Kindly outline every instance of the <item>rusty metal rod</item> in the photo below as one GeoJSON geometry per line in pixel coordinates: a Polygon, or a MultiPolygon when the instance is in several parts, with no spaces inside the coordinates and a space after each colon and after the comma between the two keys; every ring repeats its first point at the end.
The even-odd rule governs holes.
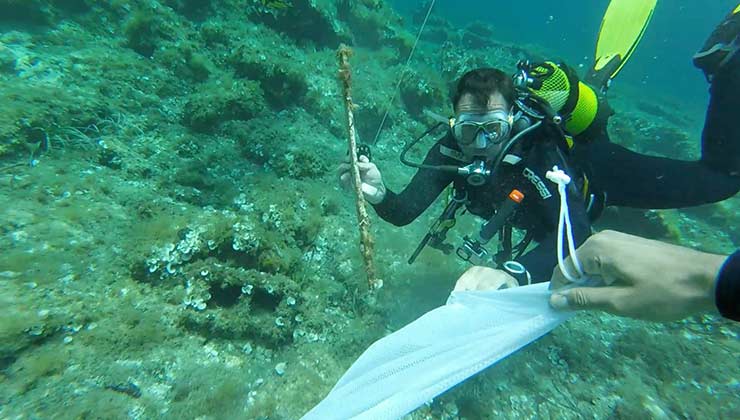
{"type": "Polygon", "coordinates": [[[352,55],[352,50],[343,43],[339,48],[337,55],[339,62],[339,78],[341,82],[344,106],[346,110],[348,133],[348,143],[351,169],[353,177],[354,190],[356,195],[356,208],[360,233],[360,249],[364,262],[369,286],[371,290],[380,289],[384,283],[377,278],[373,258],[374,242],[370,232],[370,222],[361,186],[361,179],[358,164],[357,146],[353,111],[355,107],[351,95],[351,70],[348,58],[352,55]]]}

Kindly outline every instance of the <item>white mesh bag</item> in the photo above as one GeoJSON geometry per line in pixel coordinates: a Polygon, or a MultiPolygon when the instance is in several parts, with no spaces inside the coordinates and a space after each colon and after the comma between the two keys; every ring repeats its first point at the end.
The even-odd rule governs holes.
{"type": "Polygon", "coordinates": [[[549,305],[548,282],[498,291],[474,292],[453,292],[445,305],[429,312],[405,327],[377,341],[368,348],[340,379],[324,400],[305,415],[302,419],[396,419],[406,414],[445,391],[544,335],[569,318],[572,314],[553,311],[549,305]]]}

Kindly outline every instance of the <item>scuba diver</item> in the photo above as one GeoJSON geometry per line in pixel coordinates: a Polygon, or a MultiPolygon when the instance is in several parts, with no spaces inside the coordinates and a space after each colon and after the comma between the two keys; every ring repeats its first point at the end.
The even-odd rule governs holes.
{"type": "MultiPolygon", "coordinates": [[[[407,145],[400,157],[403,163],[419,168],[409,184],[400,194],[386,189],[378,168],[363,155],[360,169],[365,197],[382,219],[399,226],[412,222],[451,184],[454,191],[445,210],[409,260],[410,264],[426,244],[449,253],[454,248],[443,242],[447,231],[454,225],[455,215],[464,209],[486,220],[477,234],[466,237],[456,251],[458,256],[476,265],[489,265],[492,260],[498,268],[497,286],[549,281],[553,267],[591,235],[591,223],[606,205],[646,208],[678,208],[720,201],[740,191],[740,136],[731,118],[740,102],[740,57],[737,53],[740,5],[719,25],[695,60],[711,82],[711,98],[702,139],[702,158],[696,163],[641,155],[610,142],[605,125],[612,112],[603,95],[613,77],[619,72],[641,37],[656,1],[612,2],[601,26],[595,66],[583,83],[565,64],[520,62],[513,78],[494,68],[470,70],[458,81],[453,100],[454,117],[449,119],[447,134],[437,141],[421,164],[406,160],[406,154],[420,139],[407,145]],[[623,23],[643,20],[641,25],[620,25],[619,30],[634,30],[630,42],[609,44],[620,37],[602,37],[608,23],[619,20],[623,23]],[[490,257],[485,245],[499,233],[500,251],[490,257]],[[512,246],[513,227],[526,232],[517,246],[512,246]],[[642,6],[643,15],[637,19],[625,20],[625,14],[633,13],[642,6]],[[525,254],[532,240],[539,244],[525,254]]],[[[462,277],[457,289],[484,288],[473,280],[481,275],[462,277]]],[[[340,177],[345,183],[349,177],[347,165],[340,165],[340,177]]]]}
{"type": "MultiPolygon", "coordinates": [[[[456,249],[457,255],[476,265],[485,265],[490,258],[485,246],[496,234],[501,233],[502,251],[496,255],[495,260],[521,283],[547,280],[556,261],[559,222],[561,211],[557,188],[548,184],[547,173],[555,167],[573,176],[565,194],[572,235],[577,246],[590,235],[590,225],[584,191],[585,178],[568,154],[568,137],[559,125],[560,119],[546,102],[517,88],[513,78],[499,69],[483,68],[470,71],[459,80],[452,100],[455,117],[450,119],[447,132],[429,151],[421,164],[410,162],[405,156],[418,140],[409,144],[401,155],[404,162],[419,168],[405,190],[398,194],[385,188],[379,169],[363,155],[360,168],[365,196],[382,219],[400,227],[410,223],[429,207],[448,186],[452,185],[454,192],[440,220],[440,228],[424,239],[424,244],[444,248],[444,235],[462,209],[487,220],[477,235],[466,237],[463,244],[456,249]],[[520,244],[512,247],[513,226],[527,232],[520,244]],[[523,255],[525,248],[533,240],[540,244],[531,251],[523,255]]],[[[347,164],[340,166],[341,179],[348,180],[347,164]]],[[[410,263],[421,250],[420,246],[412,257],[410,263]]],[[[527,83],[524,75],[518,83],[527,83]]],[[[520,66],[524,72],[526,64],[520,66]]]]}

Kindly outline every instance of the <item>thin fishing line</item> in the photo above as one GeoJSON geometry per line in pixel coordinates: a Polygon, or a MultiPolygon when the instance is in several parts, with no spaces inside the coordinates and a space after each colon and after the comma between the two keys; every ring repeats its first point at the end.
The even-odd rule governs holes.
{"type": "Polygon", "coordinates": [[[407,60],[404,68],[398,81],[392,97],[387,106],[383,117],[379,126],[375,137],[372,144],[376,144],[383,128],[391,107],[397,96],[404,77],[410,65],[414,53],[431,13],[436,0],[432,0],[421,26],[407,60]]]}

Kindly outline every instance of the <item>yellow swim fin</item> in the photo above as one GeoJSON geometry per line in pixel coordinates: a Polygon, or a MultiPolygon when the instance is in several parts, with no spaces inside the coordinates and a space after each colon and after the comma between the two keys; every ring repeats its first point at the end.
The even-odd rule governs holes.
{"type": "Polygon", "coordinates": [[[611,79],[615,77],[626,63],[636,48],[643,35],[650,21],[658,0],[612,0],[609,5],[602,21],[596,46],[595,60],[593,66],[585,78],[586,82],[593,86],[605,91],[611,79]]]}

